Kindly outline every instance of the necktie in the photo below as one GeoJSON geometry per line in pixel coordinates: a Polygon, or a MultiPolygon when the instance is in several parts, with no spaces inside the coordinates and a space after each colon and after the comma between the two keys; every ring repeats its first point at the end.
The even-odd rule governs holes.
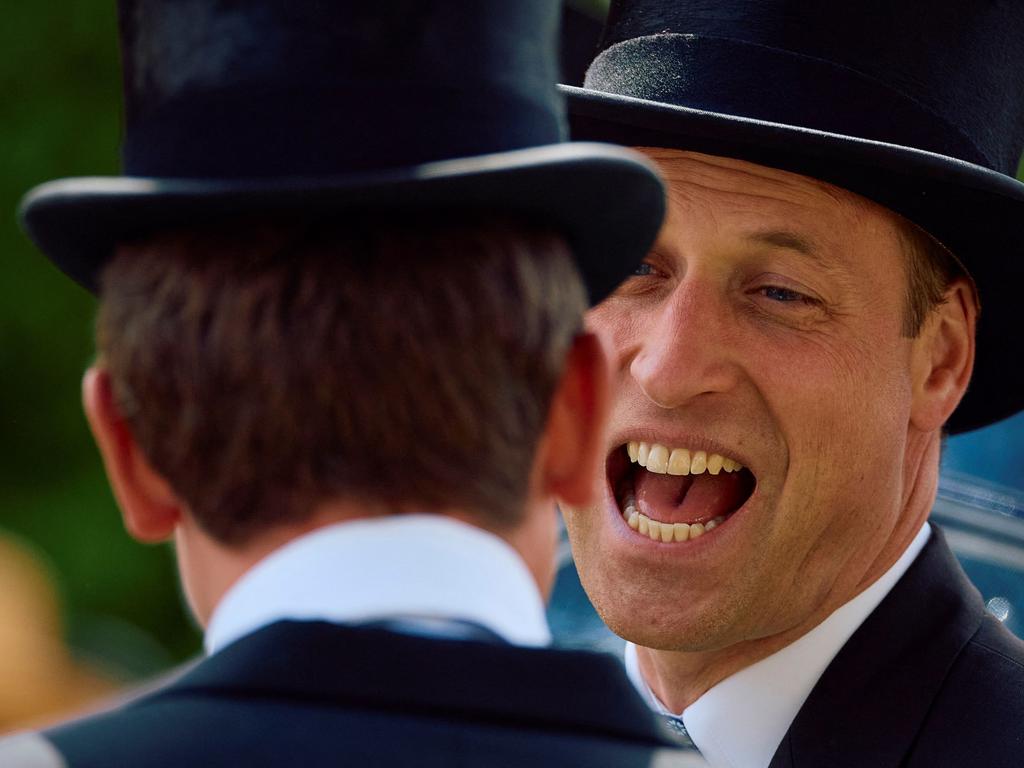
{"type": "Polygon", "coordinates": [[[667,715],[665,718],[668,725],[675,735],[678,745],[684,754],[672,765],[677,765],[681,768],[709,768],[709,765],[689,736],[681,717],[667,715]]]}
{"type": "Polygon", "coordinates": [[[688,733],[682,718],[670,715],[666,715],[666,721],[669,726],[676,735],[678,740],[684,748],[697,750],[696,746],[693,742],[688,733]]]}

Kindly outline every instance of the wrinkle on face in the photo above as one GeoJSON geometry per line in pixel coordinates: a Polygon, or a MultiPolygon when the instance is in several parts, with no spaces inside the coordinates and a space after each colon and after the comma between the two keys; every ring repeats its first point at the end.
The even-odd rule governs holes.
{"type": "Polygon", "coordinates": [[[745,203],[747,212],[756,212],[758,204],[784,202],[817,210],[829,202],[838,207],[872,205],[853,193],[819,180],[735,159],[670,149],[641,147],[637,149],[654,161],[668,184],[668,198],[673,201],[689,187],[699,187],[713,192],[730,194],[737,205],[745,203]]]}

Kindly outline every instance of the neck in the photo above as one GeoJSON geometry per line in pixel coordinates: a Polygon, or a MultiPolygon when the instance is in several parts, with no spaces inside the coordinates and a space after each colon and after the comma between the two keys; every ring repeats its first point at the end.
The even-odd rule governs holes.
{"type": "MultiPolygon", "coordinates": [[[[382,506],[347,500],[337,500],[320,505],[314,513],[300,525],[279,526],[263,533],[242,545],[228,545],[214,539],[202,530],[190,516],[186,516],[175,532],[175,545],[180,576],[193,614],[202,627],[206,627],[215,609],[232,586],[249,570],[271,553],[290,542],[315,530],[338,523],[383,517],[402,513],[382,506]]],[[[555,549],[557,544],[557,526],[553,506],[549,504],[547,509],[531,508],[522,524],[511,528],[496,530],[482,524],[480,515],[453,509],[432,512],[490,531],[504,540],[520,554],[535,581],[542,596],[547,599],[553,582],[555,549]]]]}
{"type": "Polygon", "coordinates": [[[269,554],[291,541],[319,528],[336,523],[374,516],[365,510],[357,510],[356,505],[344,503],[326,504],[300,525],[279,526],[262,532],[257,536],[240,544],[228,544],[213,538],[202,529],[191,515],[184,515],[175,532],[174,540],[180,578],[192,612],[199,624],[205,629],[215,609],[227,592],[244,574],[269,554]]]}
{"type": "Polygon", "coordinates": [[[894,528],[867,565],[833,590],[811,615],[789,630],[769,636],[741,641],[722,648],[697,651],[666,651],[637,646],[639,668],[645,681],[661,702],[672,712],[682,712],[711,688],[740,671],[772,655],[798,640],[823,622],[833,613],[872,585],[892,567],[909,546],[927,519],[937,492],[940,451],[939,434],[912,434],[908,442],[901,496],[897,502],[900,511],[894,528]]]}

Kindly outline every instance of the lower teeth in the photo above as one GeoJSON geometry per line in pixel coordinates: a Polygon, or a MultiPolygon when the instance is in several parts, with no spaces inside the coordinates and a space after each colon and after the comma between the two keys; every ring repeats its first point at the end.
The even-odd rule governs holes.
{"type": "Polygon", "coordinates": [[[665,543],[674,542],[683,542],[700,537],[722,524],[725,520],[726,516],[719,516],[704,523],[665,523],[651,519],[639,512],[636,506],[635,500],[630,494],[625,500],[623,516],[629,527],[640,535],[648,537],[653,540],[659,540],[665,543]]]}

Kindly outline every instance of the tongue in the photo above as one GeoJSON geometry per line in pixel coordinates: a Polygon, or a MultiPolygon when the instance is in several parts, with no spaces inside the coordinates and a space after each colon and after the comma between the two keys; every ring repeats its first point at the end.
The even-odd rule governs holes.
{"type": "Polygon", "coordinates": [[[686,523],[705,522],[719,516],[724,516],[734,511],[743,501],[743,484],[739,472],[715,475],[705,474],[686,476],[676,476],[652,473],[639,468],[634,478],[634,490],[639,511],[649,517],[661,522],[676,523],[686,523]]]}

